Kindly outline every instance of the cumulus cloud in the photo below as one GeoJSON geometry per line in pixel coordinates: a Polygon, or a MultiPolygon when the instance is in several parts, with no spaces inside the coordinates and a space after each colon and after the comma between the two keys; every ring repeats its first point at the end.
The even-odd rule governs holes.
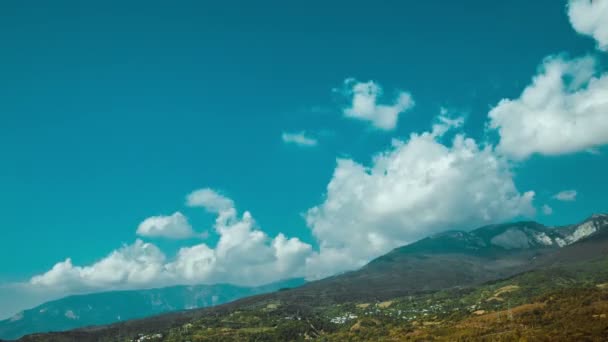
{"type": "Polygon", "coordinates": [[[608,51],[608,0],[570,0],[568,6],[568,15],[573,28],[579,33],[593,37],[597,42],[598,48],[605,51],[608,51]]]}
{"type": "Polygon", "coordinates": [[[306,215],[307,223],[320,244],[320,250],[308,259],[309,275],[319,277],[361,266],[373,258],[383,254],[394,248],[414,241],[430,234],[448,229],[466,229],[493,222],[498,222],[520,216],[534,215],[533,201],[534,191],[520,193],[514,183],[508,162],[499,155],[490,147],[480,147],[474,140],[458,133],[449,146],[440,143],[438,138],[450,127],[460,125],[460,120],[451,121],[441,120],[431,133],[412,134],[407,141],[395,140],[391,148],[375,156],[371,166],[365,166],[350,159],[339,159],[332,178],[328,185],[324,202],[310,209],[306,215]]]}
{"type": "Polygon", "coordinates": [[[284,143],[295,144],[295,145],[309,147],[316,146],[318,143],[317,139],[307,136],[304,132],[292,133],[282,132],[282,140],[284,143]]]}
{"type": "Polygon", "coordinates": [[[186,205],[190,207],[200,207],[204,208],[208,211],[214,213],[219,213],[234,207],[234,202],[229,198],[223,195],[212,189],[208,188],[204,188],[202,189],[196,190],[189,194],[186,199],[186,205]]]}
{"type": "Polygon", "coordinates": [[[131,245],[126,245],[112,252],[104,258],[88,266],[75,266],[70,258],[56,264],[46,273],[32,277],[30,281],[31,286],[45,288],[49,287],[56,291],[62,291],[67,293],[101,289],[121,288],[124,284],[128,287],[137,287],[163,283],[165,274],[164,269],[165,255],[154,245],[138,239],[131,245]]]}
{"type": "Polygon", "coordinates": [[[312,247],[296,238],[286,238],[282,233],[271,239],[265,232],[255,228],[255,222],[249,212],[244,212],[240,218],[235,209],[231,208],[220,213],[215,224],[215,229],[220,238],[214,249],[204,244],[183,248],[178,253],[177,259],[166,266],[169,272],[180,276],[183,281],[188,283],[207,282],[228,282],[251,285],[297,276],[304,276],[305,261],[312,251],[312,247]]]}
{"type": "Polygon", "coordinates": [[[186,217],[181,212],[176,212],[169,216],[156,216],[150,217],[141,222],[137,229],[136,233],[141,236],[150,237],[162,237],[174,239],[183,239],[193,237],[195,234],[186,217]]]}
{"type": "MultiPolygon", "coordinates": [[[[196,190],[186,196],[186,205],[193,207],[201,207],[217,215],[213,228],[218,240],[214,246],[203,243],[181,248],[174,257],[168,258],[157,246],[139,239],[112,252],[104,258],[90,265],[74,265],[70,258],[58,263],[45,273],[32,277],[27,286],[32,289],[60,291],[64,294],[101,290],[137,288],[183,284],[227,282],[244,285],[254,285],[302,275],[312,279],[359,267],[394,248],[446,229],[463,229],[533,214],[533,191],[521,193],[515,186],[508,162],[490,146],[481,146],[463,134],[456,134],[450,144],[441,143],[446,132],[462,125],[463,119],[440,116],[429,132],[413,134],[405,141],[395,140],[387,150],[376,155],[369,167],[350,159],[339,159],[322,203],[308,210],[304,217],[319,245],[318,250],[296,238],[289,238],[282,234],[271,237],[258,227],[252,215],[247,210],[240,215],[231,199],[210,188],[196,190]]],[[[156,236],[175,230],[175,225],[183,225],[187,220],[181,213],[154,218],[143,221],[137,231],[156,236]]]]}
{"type": "Polygon", "coordinates": [[[393,103],[389,105],[385,104],[379,104],[379,99],[383,94],[382,87],[373,81],[363,82],[359,82],[354,79],[350,78],[344,81],[344,87],[340,92],[350,100],[351,104],[342,111],[344,115],[351,118],[368,121],[377,128],[384,130],[391,130],[395,128],[397,124],[399,114],[400,114],[410,109],[415,105],[411,93],[399,91],[393,103]]]}
{"type": "Polygon", "coordinates": [[[169,260],[157,246],[138,239],[132,244],[121,247],[95,263],[85,266],[75,266],[70,258],[56,264],[48,272],[32,277],[27,285],[28,289],[57,292],[65,294],[102,290],[138,288],[179,284],[214,283],[226,282],[244,285],[255,285],[304,275],[306,259],[312,252],[312,247],[296,238],[287,238],[283,233],[272,238],[258,228],[251,214],[246,212],[239,216],[230,199],[210,189],[202,189],[189,194],[186,201],[195,206],[200,205],[218,214],[213,229],[220,238],[214,248],[204,243],[181,248],[175,257],[169,260]]]}
{"type": "Polygon", "coordinates": [[[553,210],[549,205],[545,204],[544,206],[543,204],[542,210],[543,214],[548,216],[553,214],[553,210]]]}
{"type": "MultiPolygon", "coordinates": [[[[306,221],[319,245],[318,250],[296,238],[289,238],[282,234],[271,237],[259,228],[250,212],[239,213],[231,199],[209,188],[199,189],[186,196],[186,204],[193,207],[201,207],[217,215],[213,228],[219,239],[214,246],[202,243],[182,248],[170,259],[156,245],[137,239],[132,245],[125,245],[90,265],[74,265],[70,258],[55,264],[49,271],[31,278],[26,287],[39,293],[67,294],[116,289],[126,289],[185,284],[227,282],[244,285],[255,285],[292,277],[304,276],[313,279],[360,267],[373,258],[430,234],[448,229],[471,228],[485,224],[533,214],[533,192],[520,193],[514,185],[508,162],[490,147],[482,147],[462,134],[457,134],[449,146],[439,142],[446,131],[462,125],[462,119],[452,119],[441,116],[429,133],[413,134],[405,141],[394,140],[391,147],[375,156],[371,166],[365,166],[350,159],[339,159],[323,202],[307,211],[306,221]]],[[[188,221],[179,213],[166,217],[156,217],[137,228],[152,235],[167,234],[167,227],[188,221]]]]}
{"type": "Polygon", "coordinates": [[[561,201],[573,201],[575,200],[577,195],[577,191],[575,190],[564,190],[554,195],[553,198],[558,200],[561,201]]]}
{"type": "Polygon", "coordinates": [[[598,75],[595,58],[589,57],[568,60],[561,57],[550,57],[545,60],[537,74],[518,99],[503,99],[489,113],[489,127],[498,130],[500,138],[498,150],[516,159],[523,159],[535,153],[546,155],[556,155],[587,150],[608,143],[608,74],[598,75]]]}

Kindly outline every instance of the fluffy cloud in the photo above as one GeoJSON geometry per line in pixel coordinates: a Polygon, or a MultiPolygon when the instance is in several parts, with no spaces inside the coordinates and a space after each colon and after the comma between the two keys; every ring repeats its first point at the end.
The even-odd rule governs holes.
{"type": "Polygon", "coordinates": [[[608,0],[570,0],[568,7],[568,15],[573,28],[578,32],[593,37],[597,42],[598,48],[607,51],[608,49],[608,0]]]}
{"type": "MultiPolygon", "coordinates": [[[[233,200],[209,188],[195,190],[186,197],[186,204],[193,207],[201,207],[217,215],[213,228],[218,237],[215,247],[204,243],[181,248],[174,257],[168,258],[155,245],[139,239],[114,251],[99,261],[85,266],[74,265],[70,258],[56,264],[48,272],[32,277],[27,286],[39,292],[68,294],[100,290],[137,288],[183,284],[227,282],[244,285],[255,285],[291,277],[306,276],[311,279],[329,275],[361,266],[373,258],[389,251],[393,248],[445,229],[469,228],[533,213],[533,192],[520,193],[514,185],[508,163],[490,147],[479,147],[474,140],[458,133],[449,146],[439,142],[445,132],[462,124],[462,120],[440,117],[430,132],[411,135],[408,141],[395,140],[388,150],[376,155],[371,166],[367,167],[349,159],[340,159],[328,186],[324,202],[306,212],[306,221],[319,243],[318,250],[296,238],[289,238],[282,234],[272,237],[260,230],[250,212],[237,213],[233,200]]],[[[167,234],[167,227],[188,221],[179,213],[166,217],[156,217],[144,221],[138,230],[154,235],[167,234]]]]}
{"type": "Polygon", "coordinates": [[[344,83],[344,89],[340,92],[351,100],[351,104],[343,110],[344,115],[348,117],[371,122],[374,127],[385,130],[391,130],[395,128],[397,124],[399,114],[404,112],[412,108],[414,104],[411,94],[404,92],[399,92],[392,105],[378,104],[378,98],[382,96],[382,88],[376,83],[372,81],[366,82],[358,82],[353,79],[347,79],[344,83]]]}
{"type": "Polygon", "coordinates": [[[251,285],[297,276],[304,276],[305,261],[312,251],[312,247],[296,238],[286,238],[282,233],[272,239],[264,232],[255,228],[255,222],[250,213],[245,211],[240,218],[233,207],[219,213],[215,225],[215,230],[220,237],[217,246],[213,249],[204,244],[183,248],[179,252],[176,260],[166,266],[169,272],[178,275],[185,283],[212,282],[227,282],[251,285]]]}
{"type": "Polygon", "coordinates": [[[126,245],[116,250],[94,264],[86,266],[75,266],[70,258],[56,264],[46,273],[32,277],[27,285],[29,289],[47,291],[65,294],[101,290],[137,288],[178,284],[211,283],[227,282],[244,285],[255,285],[304,275],[306,259],[312,252],[312,247],[296,238],[287,238],[282,233],[273,238],[257,228],[255,221],[248,211],[239,216],[230,199],[210,189],[200,189],[188,195],[187,202],[195,206],[202,206],[217,213],[214,229],[219,237],[216,247],[211,247],[204,243],[180,249],[176,257],[170,260],[154,245],[138,239],[131,245],[126,245]]]}
{"type": "Polygon", "coordinates": [[[154,237],[162,237],[174,239],[182,239],[191,237],[195,235],[193,230],[186,217],[181,212],[176,212],[169,216],[156,216],[150,217],[141,222],[136,232],[139,236],[154,237]]]}
{"type": "Polygon", "coordinates": [[[438,138],[450,127],[456,126],[462,121],[446,119],[435,125],[431,133],[414,134],[405,142],[395,140],[391,148],[375,156],[371,166],[367,167],[349,159],[339,159],[323,203],[310,209],[306,215],[307,224],[320,243],[320,250],[308,259],[308,272],[311,277],[319,277],[361,266],[374,257],[433,233],[448,229],[470,228],[493,222],[499,222],[522,215],[526,216],[534,214],[533,202],[534,192],[520,193],[515,186],[507,161],[502,158],[490,147],[481,148],[474,140],[457,133],[450,147],[440,143],[438,138]]]}
{"type": "Polygon", "coordinates": [[[312,146],[316,146],[318,143],[317,139],[307,136],[304,132],[292,133],[283,132],[282,134],[282,138],[283,142],[288,143],[295,144],[301,146],[306,146],[310,147],[312,146]]]}
{"type": "Polygon", "coordinates": [[[553,198],[558,200],[561,201],[573,201],[575,200],[577,195],[577,191],[575,190],[564,190],[554,195],[553,198]]]}
{"type": "Polygon", "coordinates": [[[595,60],[590,57],[569,60],[559,57],[552,57],[545,60],[538,75],[534,77],[532,82],[517,99],[503,99],[489,112],[490,128],[497,129],[501,139],[497,149],[513,158],[522,159],[532,154],[556,155],[585,150],[608,143],[608,80],[608,74],[598,75],[595,60]]]}
{"type": "Polygon", "coordinates": [[[543,214],[548,216],[553,214],[553,210],[549,205],[545,204],[544,206],[543,204],[542,210],[543,214]]]}
{"type": "Polygon", "coordinates": [[[166,281],[164,269],[165,255],[154,245],[138,239],[131,245],[126,245],[112,252],[104,258],[89,266],[74,266],[70,258],[56,264],[46,273],[32,277],[29,284],[35,287],[51,288],[55,291],[62,291],[67,293],[78,292],[100,289],[109,289],[127,287],[134,287],[147,286],[153,284],[160,284],[166,281]]]}
{"type": "Polygon", "coordinates": [[[209,188],[205,188],[194,191],[187,196],[186,201],[186,205],[192,207],[203,207],[208,211],[214,213],[219,213],[226,210],[233,208],[234,204],[232,200],[213,190],[209,188]]]}

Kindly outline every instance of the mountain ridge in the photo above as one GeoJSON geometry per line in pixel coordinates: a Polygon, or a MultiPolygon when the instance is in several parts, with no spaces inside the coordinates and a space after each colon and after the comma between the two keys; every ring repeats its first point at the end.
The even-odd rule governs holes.
{"type": "MultiPolygon", "coordinates": [[[[554,227],[548,227],[532,221],[526,221],[486,226],[466,232],[452,231],[436,234],[405,246],[399,247],[384,255],[371,261],[362,268],[309,283],[293,289],[248,297],[226,304],[208,308],[179,312],[106,326],[74,330],[66,335],[77,334],[82,341],[94,340],[95,336],[109,335],[127,337],[136,333],[146,333],[186,323],[204,316],[228,314],[242,307],[262,306],[276,302],[286,303],[287,309],[296,312],[305,312],[316,306],[358,301],[379,302],[393,298],[432,292],[438,290],[471,287],[557,264],[592,259],[608,255],[608,214],[596,214],[576,224],[554,227]],[[505,245],[503,240],[495,238],[507,233],[507,237],[518,242],[505,245]],[[562,245],[559,241],[569,242],[562,245]]],[[[23,341],[36,340],[27,338],[23,341]]]]}
{"type": "Polygon", "coordinates": [[[237,286],[230,284],[196,285],[181,285],[139,290],[119,290],[86,294],[73,295],[44,303],[30,309],[22,311],[7,319],[0,321],[0,338],[9,339],[15,339],[27,334],[49,331],[60,331],[89,326],[109,324],[122,321],[147,317],[174,311],[201,308],[226,303],[243,297],[275,291],[285,288],[299,286],[306,282],[301,278],[296,278],[254,287],[237,286]]]}

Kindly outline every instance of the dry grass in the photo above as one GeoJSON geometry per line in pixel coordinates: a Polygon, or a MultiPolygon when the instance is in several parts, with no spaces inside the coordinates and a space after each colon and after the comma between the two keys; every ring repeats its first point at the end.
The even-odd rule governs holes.
{"type": "Polygon", "coordinates": [[[380,308],[384,309],[390,307],[393,303],[393,301],[386,301],[379,303],[376,305],[380,308]]]}

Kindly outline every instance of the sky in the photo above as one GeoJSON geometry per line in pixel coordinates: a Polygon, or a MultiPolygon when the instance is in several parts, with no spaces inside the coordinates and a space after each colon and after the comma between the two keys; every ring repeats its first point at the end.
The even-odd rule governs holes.
{"type": "Polygon", "coordinates": [[[473,229],[485,224],[532,219],[551,226],[579,222],[594,213],[607,212],[608,124],[608,0],[422,1],[309,1],[305,2],[195,1],[105,1],[101,3],[62,0],[50,2],[3,1],[0,5],[0,287],[0,319],[50,299],[70,294],[182,284],[229,282],[242,285],[256,285],[291,277],[315,279],[353,269],[397,247],[446,229],[473,229]]]}

